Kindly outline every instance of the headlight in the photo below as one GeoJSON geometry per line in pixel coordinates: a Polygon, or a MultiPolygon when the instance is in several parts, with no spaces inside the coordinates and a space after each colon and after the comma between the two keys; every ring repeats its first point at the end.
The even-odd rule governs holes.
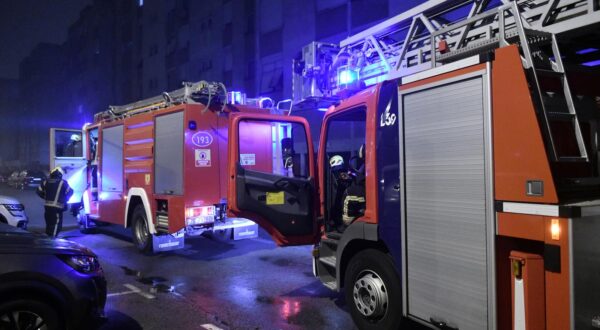
{"type": "Polygon", "coordinates": [[[25,209],[23,204],[1,204],[14,216],[16,216],[20,215],[19,212],[23,212],[24,210],[25,209]]]}
{"type": "Polygon", "coordinates": [[[100,269],[100,265],[96,257],[87,255],[60,255],[59,258],[74,269],[81,273],[85,274],[95,272],[100,269]]]}

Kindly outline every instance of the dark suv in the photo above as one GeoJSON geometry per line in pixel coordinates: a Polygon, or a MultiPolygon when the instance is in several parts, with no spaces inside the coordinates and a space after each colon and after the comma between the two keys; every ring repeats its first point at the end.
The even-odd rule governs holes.
{"type": "Polygon", "coordinates": [[[31,233],[0,223],[0,330],[9,329],[76,329],[93,327],[103,320],[106,297],[106,281],[96,255],[90,250],[74,242],[61,239],[50,239],[43,235],[31,233]]]}

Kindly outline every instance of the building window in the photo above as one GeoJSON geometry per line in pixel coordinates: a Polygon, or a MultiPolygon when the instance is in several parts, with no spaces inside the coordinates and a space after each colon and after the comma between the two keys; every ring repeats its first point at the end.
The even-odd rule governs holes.
{"type": "Polygon", "coordinates": [[[150,46],[149,51],[149,56],[153,56],[157,54],[158,54],[158,47],[155,43],[154,45],[150,46]]]}
{"type": "Polygon", "coordinates": [[[223,29],[223,47],[228,46],[232,44],[233,30],[232,23],[226,23],[223,29]]]}
{"type": "Polygon", "coordinates": [[[361,27],[374,22],[380,20],[384,19],[388,17],[388,0],[352,0],[351,5],[351,23],[353,29],[359,28],[356,32],[362,31],[361,27]]]}
{"type": "Polygon", "coordinates": [[[151,91],[152,91],[158,87],[157,79],[153,78],[148,81],[148,90],[151,91]]]}
{"type": "Polygon", "coordinates": [[[260,36],[260,56],[263,57],[274,54],[282,52],[282,29],[278,29],[273,31],[265,33],[260,36]]]}
{"type": "Polygon", "coordinates": [[[317,12],[316,19],[316,34],[317,40],[324,39],[347,31],[347,5],[345,4],[340,6],[329,9],[324,10],[317,12]]]}

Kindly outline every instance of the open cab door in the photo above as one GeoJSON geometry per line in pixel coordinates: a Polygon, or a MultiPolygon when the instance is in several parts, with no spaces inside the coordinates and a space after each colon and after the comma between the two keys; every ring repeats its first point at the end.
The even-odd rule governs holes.
{"type": "Polygon", "coordinates": [[[50,146],[49,144],[50,157],[49,162],[51,170],[59,165],[65,173],[63,179],[67,180],[74,192],[68,203],[73,203],[80,202],[82,197],[83,192],[86,188],[87,183],[86,176],[86,160],[87,144],[82,130],[57,128],[50,128],[50,146]]]}
{"type": "Polygon", "coordinates": [[[238,113],[231,115],[229,125],[229,156],[228,169],[229,173],[228,200],[230,216],[247,218],[254,221],[266,230],[278,245],[282,246],[310,244],[317,241],[319,230],[316,220],[317,203],[314,154],[310,131],[307,121],[301,117],[261,114],[238,113]]]}

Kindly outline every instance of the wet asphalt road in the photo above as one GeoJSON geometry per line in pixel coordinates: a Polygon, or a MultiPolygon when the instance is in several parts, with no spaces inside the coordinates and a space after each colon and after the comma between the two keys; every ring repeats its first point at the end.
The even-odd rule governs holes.
{"type": "MultiPolygon", "coordinates": [[[[257,239],[237,241],[225,241],[200,237],[186,241],[186,249],[149,256],[138,253],[131,243],[130,232],[114,225],[100,228],[97,233],[89,235],[80,234],[72,217],[65,212],[65,229],[61,236],[88,246],[98,254],[107,277],[109,295],[106,308],[108,320],[100,329],[240,329],[355,329],[345,306],[342,295],[328,290],[313,276],[309,246],[278,248],[264,232],[257,239]]],[[[25,206],[30,219],[30,230],[43,232],[44,224],[41,202],[33,191],[19,191],[1,185],[0,194],[18,197],[25,206]]]]}

